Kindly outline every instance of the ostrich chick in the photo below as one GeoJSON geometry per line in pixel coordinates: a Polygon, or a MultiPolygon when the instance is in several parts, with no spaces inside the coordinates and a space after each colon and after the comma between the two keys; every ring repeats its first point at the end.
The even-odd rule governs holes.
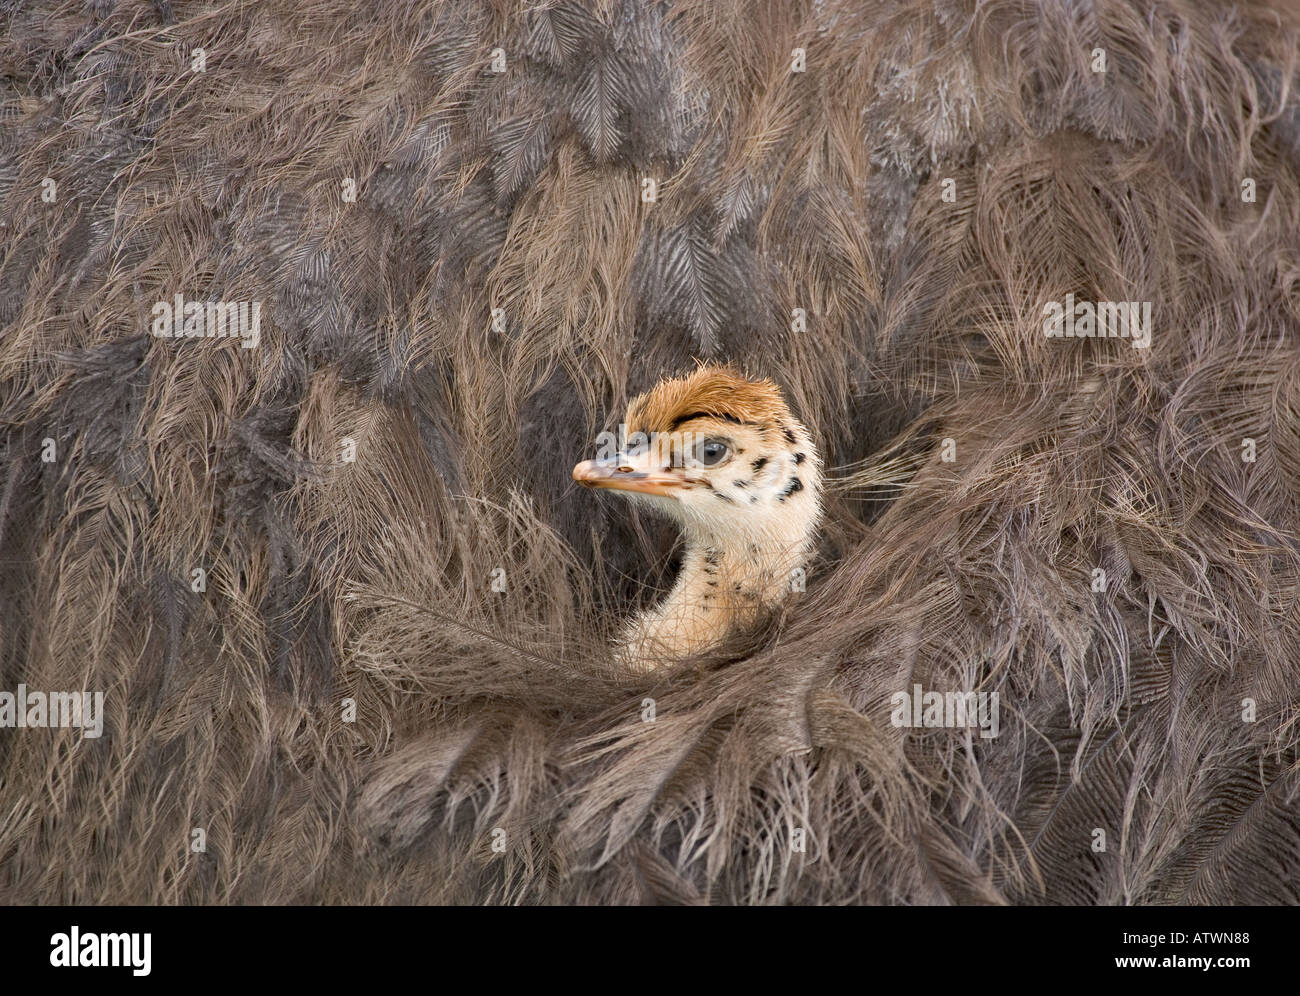
{"type": "Polygon", "coordinates": [[[684,534],[685,550],[680,573],[669,595],[660,604],[632,618],[619,640],[617,655],[625,664],[648,670],[703,651],[737,629],[751,626],[797,585],[820,515],[818,457],[806,429],[793,417],[774,382],[748,379],[725,367],[702,366],[689,375],[663,381],[631,402],[625,418],[625,450],[576,465],[573,480],[590,487],[616,490],[678,522],[684,534]]]}

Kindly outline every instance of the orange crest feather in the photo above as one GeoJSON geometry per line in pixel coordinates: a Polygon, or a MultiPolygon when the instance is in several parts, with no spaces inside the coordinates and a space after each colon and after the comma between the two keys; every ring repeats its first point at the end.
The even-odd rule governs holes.
{"type": "Polygon", "coordinates": [[[769,379],[751,379],[726,366],[701,365],[698,369],[685,376],[663,380],[631,401],[626,418],[628,432],[663,433],[671,431],[685,415],[705,414],[752,424],[769,425],[790,421],[792,417],[777,385],[769,379]]]}

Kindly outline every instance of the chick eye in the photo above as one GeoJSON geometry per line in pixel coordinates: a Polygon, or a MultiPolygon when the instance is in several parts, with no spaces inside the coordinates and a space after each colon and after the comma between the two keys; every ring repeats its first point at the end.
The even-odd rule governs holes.
{"type": "Polygon", "coordinates": [[[726,458],[729,453],[729,446],[721,440],[711,439],[702,443],[698,450],[698,457],[701,464],[705,466],[712,466],[716,465],[726,458]]]}

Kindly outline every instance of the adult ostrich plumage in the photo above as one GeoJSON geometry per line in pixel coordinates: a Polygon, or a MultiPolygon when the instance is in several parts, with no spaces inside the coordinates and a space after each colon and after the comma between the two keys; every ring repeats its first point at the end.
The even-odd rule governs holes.
{"type": "Polygon", "coordinates": [[[1300,14],[1288,3],[1022,0],[748,0],[198,4],[54,0],[0,8],[0,689],[103,691],[104,733],[0,727],[0,902],[1294,903],[1300,900],[1300,613],[1300,14]],[[756,609],[728,605],[726,626],[698,625],[711,549],[741,550],[746,492],[759,487],[784,524],[807,586],[776,596],[786,552],[760,549],[756,609]],[[151,307],[184,300],[261,303],[260,342],[153,336],[151,307]],[[1042,315],[1068,300],[1150,303],[1151,340],[1046,337],[1042,315]],[[1000,696],[1000,732],[896,724],[892,699],[921,689],[1000,696]],[[571,479],[576,464],[586,484],[708,469],[714,439],[729,453],[655,514],[571,479]],[[617,425],[671,437],[657,467],[634,445],[600,450],[617,425]]]}

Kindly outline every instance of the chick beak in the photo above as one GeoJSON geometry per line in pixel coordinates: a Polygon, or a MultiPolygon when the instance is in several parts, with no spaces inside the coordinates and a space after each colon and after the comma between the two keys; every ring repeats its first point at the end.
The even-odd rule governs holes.
{"type": "Polygon", "coordinates": [[[629,456],[625,454],[617,454],[611,457],[584,461],[574,467],[572,476],[575,481],[585,486],[596,488],[605,488],[675,498],[680,490],[689,484],[680,472],[652,466],[646,456],[629,456]]]}

